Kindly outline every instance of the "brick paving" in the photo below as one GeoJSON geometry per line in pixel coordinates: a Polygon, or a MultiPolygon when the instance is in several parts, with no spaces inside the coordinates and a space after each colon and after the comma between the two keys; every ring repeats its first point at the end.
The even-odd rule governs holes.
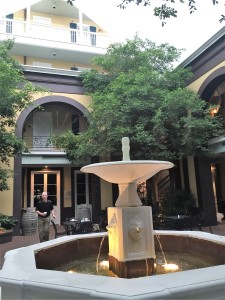
{"type": "MultiPolygon", "coordinates": [[[[0,268],[1,270],[4,260],[4,256],[7,251],[18,248],[24,247],[35,244],[39,243],[39,239],[37,233],[29,236],[13,236],[13,238],[11,242],[0,244],[0,268]]],[[[225,236],[225,220],[224,220],[219,224],[215,226],[211,226],[213,234],[221,235],[225,236]]],[[[51,225],[50,230],[50,239],[54,239],[54,231],[51,225]]],[[[209,227],[204,227],[202,231],[207,232],[211,233],[209,227]]]]}
{"type": "MultiPolygon", "coordinates": [[[[12,250],[18,248],[24,247],[39,243],[39,240],[37,232],[35,234],[27,236],[19,235],[21,236],[13,236],[12,241],[7,243],[0,244],[0,268],[1,270],[4,260],[4,256],[7,251],[12,250]]],[[[54,230],[52,226],[50,226],[50,240],[53,239],[54,239],[55,235],[54,230]]]]}

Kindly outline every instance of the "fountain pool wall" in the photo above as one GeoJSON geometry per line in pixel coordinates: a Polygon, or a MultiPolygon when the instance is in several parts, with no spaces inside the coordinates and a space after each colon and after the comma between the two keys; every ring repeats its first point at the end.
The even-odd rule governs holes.
{"type": "MultiPolygon", "coordinates": [[[[211,267],[181,272],[152,276],[129,279],[83,274],[71,274],[64,272],[40,269],[43,265],[50,268],[56,261],[69,259],[70,254],[79,250],[82,252],[86,251],[85,255],[94,250],[99,249],[99,243],[106,233],[97,233],[86,235],[66,236],[40,244],[30,246],[13,250],[6,253],[2,270],[0,270],[0,285],[2,289],[2,300],[9,299],[106,299],[200,299],[224,299],[225,291],[225,237],[202,232],[156,231],[159,235],[165,252],[171,249],[176,252],[181,252],[184,248],[192,253],[197,252],[213,260],[216,260],[219,265],[211,267]],[[94,243],[95,239],[99,242],[94,243]]],[[[157,241],[155,245],[157,248],[157,241]]]]}

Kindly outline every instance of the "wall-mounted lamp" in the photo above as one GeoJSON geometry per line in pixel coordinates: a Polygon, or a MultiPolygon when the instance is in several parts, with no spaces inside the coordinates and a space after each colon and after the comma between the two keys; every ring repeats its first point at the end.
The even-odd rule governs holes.
{"type": "Polygon", "coordinates": [[[52,8],[55,9],[56,9],[56,1],[52,1],[52,8]]]}
{"type": "Polygon", "coordinates": [[[210,114],[213,116],[218,113],[219,110],[221,105],[221,96],[212,96],[209,101],[210,105],[212,105],[212,109],[210,110],[210,114]]]}
{"type": "Polygon", "coordinates": [[[217,114],[220,108],[220,106],[218,105],[214,107],[210,110],[211,117],[212,116],[213,116],[217,114]]]}

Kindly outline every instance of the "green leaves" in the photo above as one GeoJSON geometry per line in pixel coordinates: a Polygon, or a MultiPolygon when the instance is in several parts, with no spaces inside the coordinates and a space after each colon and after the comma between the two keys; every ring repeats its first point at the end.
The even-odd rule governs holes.
{"type": "Polygon", "coordinates": [[[205,101],[200,99],[197,94],[185,87],[187,81],[191,76],[190,70],[179,68],[173,69],[173,62],[180,56],[180,51],[166,44],[158,46],[147,39],[143,41],[136,35],[132,40],[128,40],[126,44],[119,44],[111,45],[105,56],[94,60],[96,69],[83,75],[83,83],[88,94],[92,97],[90,112],[87,116],[89,127],[87,131],[76,136],[70,135],[65,147],[69,159],[73,161],[85,160],[89,157],[99,156],[106,157],[110,154],[114,157],[122,158],[121,145],[122,136],[129,136],[131,143],[131,159],[152,159],[173,160],[186,155],[208,155],[207,141],[212,137],[219,135],[223,132],[221,124],[217,118],[211,118],[205,101]]]}
{"type": "MultiPolygon", "coordinates": [[[[162,4],[159,6],[154,6],[154,16],[158,17],[162,22],[162,26],[166,25],[166,20],[170,18],[170,17],[174,17],[176,18],[179,12],[175,9],[175,5],[180,3],[185,4],[187,4],[189,9],[189,13],[192,14],[197,10],[196,2],[198,2],[195,0],[161,0],[162,4]]],[[[120,0],[122,1],[118,6],[119,8],[124,9],[131,3],[134,2],[137,6],[141,5],[145,6],[158,5],[159,1],[157,0],[120,0]]],[[[211,0],[211,2],[214,6],[220,2],[217,0],[211,0]]],[[[220,20],[218,21],[222,22],[224,19],[224,15],[222,15],[220,20]]]]}

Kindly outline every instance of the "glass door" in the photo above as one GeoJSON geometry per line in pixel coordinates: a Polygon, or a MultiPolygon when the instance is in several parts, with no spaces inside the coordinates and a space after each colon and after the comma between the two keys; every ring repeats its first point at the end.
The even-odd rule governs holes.
{"type": "Polygon", "coordinates": [[[86,206],[90,208],[91,212],[91,216],[92,214],[92,210],[91,191],[91,187],[90,174],[84,173],[77,170],[76,170],[74,174],[75,185],[74,183],[75,191],[74,190],[75,199],[75,217],[77,217],[77,212],[79,208],[84,207],[86,206]]]}
{"type": "Polygon", "coordinates": [[[41,198],[42,191],[46,191],[48,195],[48,199],[52,201],[53,203],[55,213],[56,217],[55,223],[60,224],[60,171],[32,171],[31,174],[31,207],[35,207],[37,203],[41,198]]]}

